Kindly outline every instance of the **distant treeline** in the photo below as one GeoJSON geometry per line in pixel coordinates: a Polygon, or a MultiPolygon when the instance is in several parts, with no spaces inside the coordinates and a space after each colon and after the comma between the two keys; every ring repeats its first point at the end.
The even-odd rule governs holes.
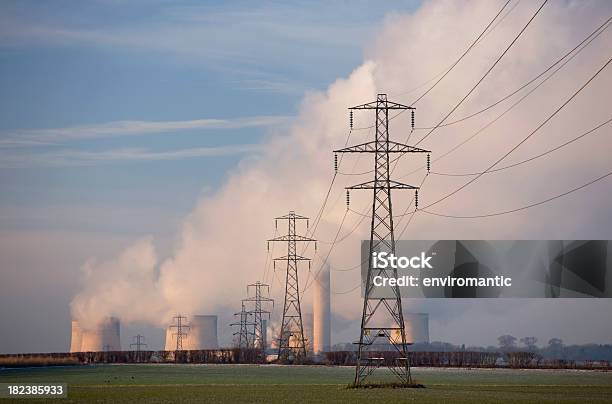
{"type": "MultiPolygon", "coordinates": [[[[581,360],[547,359],[536,353],[523,351],[498,352],[480,351],[409,351],[408,355],[410,367],[452,367],[475,368],[502,368],[525,369],[571,369],[612,370],[611,362],[606,360],[581,360]]],[[[357,351],[333,351],[325,354],[325,363],[332,365],[340,365],[351,366],[357,363],[357,351]]],[[[395,351],[386,350],[372,353],[376,357],[382,359],[381,365],[390,366],[397,362],[399,354],[395,351]]]]}
{"type": "Polygon", "coordinates": [[[226,363],[232,364],[247,363],[262,363],[265,359],[262,351],[254,349],[234,349],[200,350],[170,351],[118,351],[59,353],[0,354],[0,367],[49,366],[58,366],[109,363],[215,363],[219,364],[226,363]]]}
{"type": "MultiPolygon", "coordinates": [[[[533,337],[525,337],[519,339],[510,335],[503,335],[498,338],[499,345],[483,347],[481,346],[473,346],[457,345],[445,342],[436,341],[429,343],[417,343],[410,346],[409,350],[413,352],[484,352],[504,354],[510,352],[528,352],[536,354],[536,357],[548,360],[585,361],[612,361],[612,344],[599,344],[565,345],[561,339],[557,338],[553,338],[548,341],[546,346],[537,346],[537,338],[533,337]]],[[[336,344],[333,348],[334,351],[355,351],[355,344],[336,344]]]]}

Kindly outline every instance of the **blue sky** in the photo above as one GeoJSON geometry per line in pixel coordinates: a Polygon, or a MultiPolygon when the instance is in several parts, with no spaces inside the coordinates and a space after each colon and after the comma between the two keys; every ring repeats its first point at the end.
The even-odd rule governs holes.
{"type": "Polygon", "coordinates": [[[0,209],[5,211],[0,220],[2,228],[74,227],[85,226],[89,231],[110,226],[107,219],[63,222],[60,216],[34,213],[51,207],[123,208],[153,206],[175,214],[188,211],[199,194],[214,189],[245,154],[256,153],[256,146],[268,131],[282,131],[284,117],[294,116],[305,91],[323,89],[336,78],[347,75],[362,59],[363,45],[388,12],[411,10],[415,5],[413,1],[388,2],[382,8],[371,2],[255,2],[139,1],[106,1],[5,1],[0,4],[0,111],[0,209]],[[192,120],[228,120],[220,125],[193,124],[192,120]],[[192,122],[179,129],[166,128],[162,122],[192,122]],[[148,122],[153,127],[141,130],[124,121],[148,122]],[[273,117],[265,122],[248,122],[263,117],[273,117]]]}

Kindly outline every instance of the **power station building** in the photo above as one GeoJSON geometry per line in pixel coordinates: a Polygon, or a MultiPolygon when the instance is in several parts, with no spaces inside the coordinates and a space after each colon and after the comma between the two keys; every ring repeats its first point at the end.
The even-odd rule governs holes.
{"type": "MultiPolygon", "coordinates": [[[[195,315],[188,318],[187,327],[182,331],[186,334],[182,340],[182,350],[218,349],[217,319],[217,315],[195,315]]],[[[165,351],[174,351],[177,347],[177,330],[170,325],[166,330],[165,347],[165,351]]]]}
{"type": "Polygon", "coordinates": [[[75,320],[72,321],[71,341],[70,346],[70,352],[90,352],[113,351],[121,351],[120,334],[120,323],[118,318],[112,317],[107,317],[97,323],[93,329],[89,329],[83,328],[79,322],[75,320]]]}
{"type": "Polygon", "coordinates": [[[428,313],[404,313],[404,318],[406,338],[406,343],[429,343],[429,317],[428,313]]]}

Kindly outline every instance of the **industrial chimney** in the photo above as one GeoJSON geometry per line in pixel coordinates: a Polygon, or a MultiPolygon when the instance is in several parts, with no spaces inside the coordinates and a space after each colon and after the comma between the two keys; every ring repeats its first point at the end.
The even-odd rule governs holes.
{"type": "Polygon", "coordinates": [[[313,350],[314,354],[318,354],[329,351],[331,346],[330,299],[330,272],[329,265],[325,265],[315,279],[313,297],[313,350]]]}
{"type": "Polygon", "coordinates": [[[82,337],[82,333],[80,325],[77,320],[72,320],[71,333],[70,352],[81,352],[82,337]]]}

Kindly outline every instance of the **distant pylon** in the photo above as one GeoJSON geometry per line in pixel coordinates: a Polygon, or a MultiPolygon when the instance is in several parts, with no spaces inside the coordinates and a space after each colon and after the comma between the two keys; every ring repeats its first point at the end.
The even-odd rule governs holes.
{"type": "Polygon", "coordinates": [[[130,344],[130,347],[135,347],[136,357],[137,358],[135,358],[137,362],[140,362],[141,358],[141,353],[142,349],[141,348],[148,345],[144,342],[144,336],[139,334],[133,337],[135,342],[130,344]]]}
{"type": "Polygon", "coordinates": [[[270,313],[272,312],[263,309],[263,304],[271,302],[274,307],[274,300],[268,297],[269,295],[269,285],[268,285],[258,281],[256,283],[247,285],[247,298],[243,301],[253,303],[253,309],[248,312],[254,315],[254,326],[252,343],[254,348],[263,350],[267,347],[266,332],[263,327],[264,316],[270,319],[270,313]]]}
{"type": "Polygon", "coordinates": [[[177,330],[174,334],[176,337],[176,351],[183,351],[183,338],[185,338],[190,327],[182,320],[186,321],[187,317],[180,315],[182,314],[177,314],[173,319],[175,322],[175,324],[171,325],[170,328],[174,328],[177,330]]]}
{"type": "Polygon", "coordinates": [[[254,325],[254,323],[250,322],[248,318],[252,315],[245,308],[244,299],[241,304],[241,311],[237,313],[234,313],[235,316],[239,316],[239,322],[231,323],[230,326],[239,326],[239,331],[232,334],[235,336],[238,335],[237,342],[238,348],[243,349],[248,349],[252,348],[252,339],[248,337],[251,333],[249,331],[249,327],[254,325]]]}
{"type": "MultiPolygon", "coordinates": [[[[378,367],[387,366],[399,379],[402,384],[412,383],[406,340],[404,321],[399,286],[391,287],[392,297],[382,297],[375,293],[377,288],[373,283],[374,276],[393,277],[397,278],[397,269],[373,269],[372,264],[372,252],[382,252],[395,253],[395,246],[391,194],[392,189],[405,189],[418,190],[418,187],[391,180],[389,154],[394,153],[428,153],[428,151],[389,140],[389,110],[406,110],[415,108],[388,101],[386,94],[378,94],[376,101],[350,108],[348,110],[376,110],[376,126],[375,140],[354,146],[336,150],[335,153],[374,153],[374,180],[349,187],[346,189],[373,189],[373,197],[367,278],[365,288],[358,353],[354,384],[361,385],[378,367]],[[390,345],[397,355],[390,364],[375,351],[384,349],[390,345]]],[[[411,124],[414,128],[414,117],[411,124]]]]}
{"type": "Polygon", "coordinates": [[[310,259],[297,254],[297,242],[316,242],[316,240],[296,234],[296,220],[306,220],[308,225],[308,218],[303,216],[298,215],[291,210],[287,215],[275,218],[278,225],[278,220],[287,220],[288,224],[288,234],[268,240],[269,241],[279,241],[287,243],[287,255],[274,258],[274,265],[279,261],[286,261],[286,271],[285,294],[282,323],[278,341],[278,356],[279,360],[284,361],[288,359],[292,356],[295,358],[305,358],[306,354],[306,345],[303,326],[300,302],[298,275],[298,261],[308,261],[310,267],[310,259]]]}

